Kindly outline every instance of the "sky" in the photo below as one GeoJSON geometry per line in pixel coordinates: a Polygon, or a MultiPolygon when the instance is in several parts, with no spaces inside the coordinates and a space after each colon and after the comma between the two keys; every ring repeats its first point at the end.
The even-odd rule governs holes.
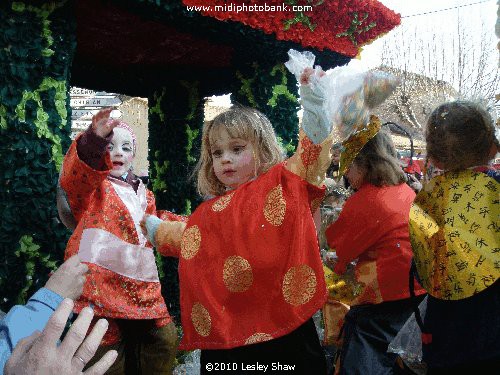
{"type": "MultiPolygon", "coordinates": [[[[495,26],[498,6],[496,0],[420,0],[416,1],[400,0],[379,0],[387,7],[401,14],[402,19],[399,28],[406,28],[412,30],[416,28],[423,37],[432,38],[436,36],[446,38],[457,32],[458,26],[472,32],[480,33],[482,24],[486,30],[491,30],[492,39],[491,48],[495,51],[497,40],[495,33],[495,26]],[[460,16],[460,25],[456,24],[460,16]],[[418,14],[432,12],[417,16],[418,14]],[[449,8],[456,8],[447,10],[449,8]]],[[[364,48],[361,57],[362,64],[371,68],[380,65],[382,49],[385,40],[393,37],[398,32],[397,28],[364,48]]]]}
{"type": "MultiPolygon", "coordinates": [[[[474,38],[474,46],[481,44],[479,34],[483,31],[491,34],[491,39],[488,47],[494,52],[491,54],[492,64],[498,64],[499,55],[496,45],[498,40],[495,34],[495,26],[498,6],[496,0],[378,0],[402,16],[401,25],[370,44],[364,47],[359,60],[353,59],[350,64],[360,65],[364,70],[380,66],[384,43],[394,40],[393,45],[399,45],[398,38],[402,34],[400,29],[412,31],[409,35],[418,34],[422,41],[438,39],[445,45],[451,45],[450,38],[458,32],[458,28],[462,28],[474,38]]],[[[215,99],[215,105],[230,105],[229,94],[215,99]]],[[[411,43],[411,37],[406,39],[411,43]]],[[[418,71],[418,67],[412,70],[418,71]]]]}

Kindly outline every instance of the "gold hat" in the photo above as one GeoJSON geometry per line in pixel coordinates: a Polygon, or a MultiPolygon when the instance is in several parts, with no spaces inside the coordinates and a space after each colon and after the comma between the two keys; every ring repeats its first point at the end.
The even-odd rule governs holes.
{"type": "Polygon", "coordinates": [[[356,157],[363,148],[381,129],[381,122],[377,116],[371,115],[368,125],[360,130],[351,135],[348,139],[342,142],[343,149],[341,153],[339,165],[339,176],[343,176],[356,157]]]}
{"type": "Polygon", "coordinates": [[[484,173],[470,170],[455,172],[448,172],[431,180],[417,196],[410,211],[409,229],[415,263],[422,286],[434,297],[447,300],[457,300],[469,297],[485,289],[500,278],[500,206],[498,202],[498,182],[484,173]]]}

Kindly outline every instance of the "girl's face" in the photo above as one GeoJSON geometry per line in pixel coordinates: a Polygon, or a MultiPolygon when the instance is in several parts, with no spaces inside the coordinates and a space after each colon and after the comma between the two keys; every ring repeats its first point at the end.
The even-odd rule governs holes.
{"type": "Polygon", "coordinates": [[[346,172],[345,176],[349,182],[350,185],[356,190],[360,188],[364,181],[365,175],[365,170],[358,165],[357,163],[353,162],[346,172]]]}
{"type": "Polygon", "coordinates": [[[110,173],[113,177],[120,177],[130,170],[134,159],[133,148],[133,140],[130,132],[122,128],[114,128],[112,139],[108,146],[108,150],[110,153],[111,160],[113,164],[113,168],[110,173]]]}
{"type": "Polygon", "coordinates": [[[254,148],[251,142],[238,138],[232,138],[225,128],[216,130],[218,132],[215,142],[211,145],[210,150],[212,156],[214,172],[218,180],[227,187],[236,188],[256,176],[256,163],[254,153],[254,148]]]}

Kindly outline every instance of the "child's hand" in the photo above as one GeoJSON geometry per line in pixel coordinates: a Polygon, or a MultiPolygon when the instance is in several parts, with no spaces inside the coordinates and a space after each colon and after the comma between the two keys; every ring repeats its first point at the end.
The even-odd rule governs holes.
{"type": "Polygon", "coordinates": [[[119,120],[115,120],[108,122],[110,115],[114,108],[106,108],[101,110],[93,116],[92,121],[92,128],[95,133],[102,138],[106,138],[111,132],[119,123],[119,120]]]}
{"type": "MultiPolygon", "coordinates": [[[[316,72],[317,71],[310,67],[306,67],[302,73],[300,77],[300,84],[302,85],[306,85],[310,83],[310,79],[316,72]]],[[[318,77],[321,77],[325,75],[325,72],[320,68],[319,67],[318,73],[318,77]]]]}
{"type": "Polygon", "coordinates": [[[311,67],[306,67],[300,77],[300,84],[303,85],[309,84],[310,78],[314,73],[314,69],[310,68],[311,67]]]}
{"type": "Polygon", "coordinates": [[[51,276],[45,285],[46,288],[58,294],[64,298],[76,299],[81,295],[85,281],[85,275],[88,270],[88,266],[80,261],[79,256],[74,255],[63,263],[51,276]]]}

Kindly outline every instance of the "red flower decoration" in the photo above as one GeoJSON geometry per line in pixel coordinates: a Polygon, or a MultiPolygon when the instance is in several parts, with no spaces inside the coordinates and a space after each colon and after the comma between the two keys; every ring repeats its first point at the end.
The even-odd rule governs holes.
{"type": "Polygon", "coordinates": [[[326,0],[322,1],[306,0],[245,0],[229,3],[224,0],[182,0],[189,9],[222,21],[233,20],[262,31],[267,34],[275,34],[276,39],[296,42],[305,47],[312,47],[321,51],[326,49],[352,57],[356,56],[362,47],[400,24],[400,15],[387,8],[377,0],[326,0]]]}

